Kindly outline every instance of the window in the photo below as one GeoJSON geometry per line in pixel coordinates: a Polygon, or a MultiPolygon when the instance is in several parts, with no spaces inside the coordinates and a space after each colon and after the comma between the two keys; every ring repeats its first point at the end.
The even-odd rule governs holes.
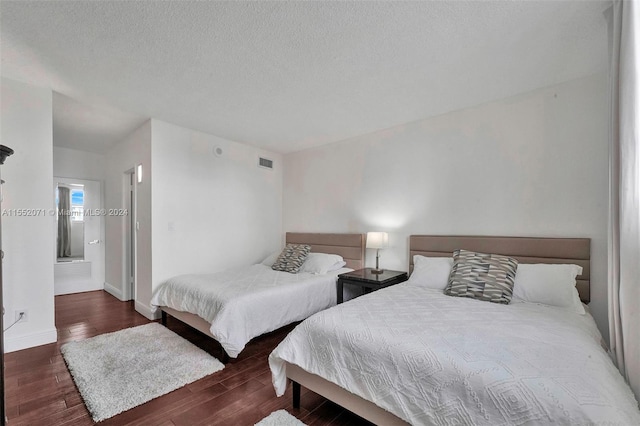
{"type": "Polygon", "coordinates": [[[77,189],[73,188],[75,189],[71,189],[71,220],[80,222],[83,221],[84,201],[84,189],[77,189]]]}

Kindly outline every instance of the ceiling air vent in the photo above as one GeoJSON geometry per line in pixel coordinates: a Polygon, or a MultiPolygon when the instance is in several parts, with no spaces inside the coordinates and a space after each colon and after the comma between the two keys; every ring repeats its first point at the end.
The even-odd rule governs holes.
{"type": "Polygon", "coordinates": [[[259,164],[258,162],[259,167],[270,169],[273,169],[273,160],[268,159],[260,157],[259,160],[259,164]]]}

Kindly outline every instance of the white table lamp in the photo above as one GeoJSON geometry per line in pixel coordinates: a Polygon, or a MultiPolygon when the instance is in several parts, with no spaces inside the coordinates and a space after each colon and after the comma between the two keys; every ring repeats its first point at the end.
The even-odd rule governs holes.
{"type": "Polygon", "coordinates": [[[371,272],[375,274],[379,274],[385,271],[379,268],[379,250],[383,249],[388,247],[388,234],[385,232],[367,232],[366,248],[376,249],[376,267],[371,272]]]}

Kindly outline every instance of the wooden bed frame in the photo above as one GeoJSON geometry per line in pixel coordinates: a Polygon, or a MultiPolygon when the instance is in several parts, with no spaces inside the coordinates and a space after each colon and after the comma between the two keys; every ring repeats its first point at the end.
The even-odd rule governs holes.
{"type": "MultiPolygon", "coordinates": [[[[552,238],[473,236],[445,236],[411,235],[409,241],[410,273],[413,268],[413,256],[417,254],[429,257],[449,257],[455,249],[464,249],[472,251],[506,255],[516,258],[521,263],[566,263],[577,264],[583,267],[583,274],[577,277],[577,287],[582,301],[587,304],[590,299],[590,238],[552,238]]],[[[286,376],[293,381],[293,408],[300,408],[300,392],[302,386],[334,402],[374,424],[395,425],[406,425],[406,422],[393,414],[317,375],[310,373],[295,365],[286,362],[286,376]]]]}
{"type": "MultiPolygon", "coordinates": [[[[346,263],[346,267],[354,269],[360,269],[364,267],[365,253],[365,234],[314,233],[290,233],[288,232],[285,239],[287,244],[307,244],[311,246],[311,252],[335,254],[341,255],[346,263]]],[[[210,331],[211,324],[204,319],[194,314],[177,310],[164,306],[160,306],[162,324],[166,327],[168,315],[175,318],[215,340],[210,331]]],[[[229,360],[228,354],[223,349],[223,363],[227,363],[229,360]]]]}

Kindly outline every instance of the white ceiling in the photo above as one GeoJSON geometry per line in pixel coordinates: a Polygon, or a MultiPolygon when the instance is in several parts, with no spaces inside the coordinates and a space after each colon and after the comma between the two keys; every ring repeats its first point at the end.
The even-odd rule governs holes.
{"type": "Polygon", "coordinates": [[[602,71],[606,65],[606,25],[602,13],[611,2],[593,1],[287,2],[86,1],[80,2],[1,2],[0,9],[2,76],[52,88],[61,94],[54,96],[56,143],[101,152],[116,137],[148,116],[278,152],[287,153],[367,133],[602,71]]]}
{"type": "Polygon", "coordinates": [[[135,114],[126,113],[118,109],[102,106],[95,106],[84,104],[54,91],[53,96],[53,135],[54,145],[69,148],[100,153],[104,153],[115,143],[122,140],[146,121],[147,117],[139,116],[135,114]]]}

